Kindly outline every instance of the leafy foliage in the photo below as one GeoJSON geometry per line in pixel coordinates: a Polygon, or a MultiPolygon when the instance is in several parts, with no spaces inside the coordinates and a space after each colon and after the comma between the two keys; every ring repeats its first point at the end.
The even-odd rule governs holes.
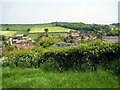
{"type": "Polygon", "coordinates": [[[6,48],[8,51],[12,51],[16,48],[13,46],[6,46],[6,48]]]}
{"type": "MultiPolygon", "coordinates": [[[[32,50],[23,50],[7,52],[3,54],[4,56],[3,60],[2,58],[3,64],[3,66],[10,66],[14,67],[18,66],[23,67],[41,67],[47,70],[53,69],[54,68],[61,71],[68,70],[80,70],[84,71],[89,70],[96,70],[96,66],[100,64],[103,66],[107,65],[108,64],[114,60],[115,58],[119,58],[120,52],[120,42],[116,43],[110,43],[98,41],[92,41],[85,44],[80,44],[79,46],[63,47],[54,47],[54,46],[47,48],[46,49],[41,47],[37,47],[32,50]]],[[[117,72],[117,74],[120,69],[118,68],[116,72],[117,72]]],[[[115,66],[116,69],[119,66],[115,66]]],[[[114,65],[112,66],[113,68],[114,66],[114,65]]],[[[118,64],[114,64],[116,65],[118,64]]]]}
{"type": "Polygon", "coordinates": [[[54,25],[59,26],[66,28],[78,30],[85,32],[91,31],[95,32],[103,30],[101,31],[105,32],[108,32],[110,29],[109,25],[105,25],[91,24],[78,23],[74,23],[62,22],[53,22],[54,25]]]}
{"type": "Polygon", "coordinates": [[[51,38],[47,37],[49,38],[43,38],[39,40],[38,45],[39,45],[45,48],[50,46],[54,44],[55,43],[63,41],[62,40],[58,38],[51,38]]]}
{"type": "Polygon", "coordinates": [[[106,34],[108,35],[106,36],[116,36],[120,35],[120,31],[118,30],[112,30],[106,34]]]}

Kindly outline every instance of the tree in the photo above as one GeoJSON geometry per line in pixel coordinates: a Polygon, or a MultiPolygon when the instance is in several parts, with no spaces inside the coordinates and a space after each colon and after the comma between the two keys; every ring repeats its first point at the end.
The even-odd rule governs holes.
{"type": "Polygon", "coordinates": [[[0,35],[0,41],[5,41],[5,36],[4,35],[0,35]]]}
{"type": "Polygon", "coordinates": [[[44,30],[46,34],[46,37],[48,37],[48,28],[45,28],[44,30]]]}
{"type": "Polygon", "coordinates": [[[9,28],[5,29],[8,31],[9,31],[9,28]]]}
{"type": "Polygon", "coordinates": [[[28,28],[27,31],[28,33],[30,30],[30,28],[28,28]]]}
{"type": "Polygon", "coordinates": [[[25,37],[29,34],[26,33],[24,33],[23,36],[25,37]]]}
{"type": "Polygon", "coordinates": [[[100,38],[102,41],[102,38],[104,34],[102,32],[98,32],[100,33],[97,33],[97,38],[100,38]]]}

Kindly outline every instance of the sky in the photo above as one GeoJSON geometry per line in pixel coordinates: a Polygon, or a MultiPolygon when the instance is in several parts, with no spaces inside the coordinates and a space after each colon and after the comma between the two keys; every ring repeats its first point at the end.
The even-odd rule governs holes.
{"type": "Polygon", "coordinates": [[[118,1],[120,0],[0,0],[0,23],[5,24],[30,24],[45,23],[56,22],[54,21],[63,22],[80,22],[92,24],[92,23],[101,24],[106,24],[117,23],[118,21],[118,1]]]}

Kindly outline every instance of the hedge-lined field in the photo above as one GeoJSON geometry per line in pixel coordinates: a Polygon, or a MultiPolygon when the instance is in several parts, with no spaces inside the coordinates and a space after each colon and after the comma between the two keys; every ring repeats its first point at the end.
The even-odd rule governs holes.
{"type": "MultiPolygon", "coordinates": [[[[80,70],[84,71],[89,70],[94,70],[98,67],[96,66],[100,64],[104,66],[105,66],[110,63],[110,62],[116,58],[119,58],[120,52],[120,43],[110,43],[98,41],[93,41],[95,42],[89,42],[86,44],[82,44],[78,46],[68,47],[49,47],[47,48],[37,47],[32,50],[22,50],[14,51],[3,53],[4,56],[3,61],[3,66],[18,67],[43,67],[49,70],[50,69],[55,69],[60,71],[69,70],[80,70]]],[[[117,67],[113,67],[115,68],[115,72],[118,73],[120,70],[120,68],[118,64],[117,67]]]]}
{"type": "Polygon", "coordinates": [[[1,36],[2,35],[8,36],[11,35],[24,34],[31,37],[31,38],[36,39],[38,37],[38,33],[45,33],[44,29],[47,28],[48,28],[48,34],[49,36],[53,35],[56,36],[57,34],[57,36],[61,33],[67,33],[71,31],[76,31],[74,30],[65,28],[53,25],[54,24],[9,24],[5,25],[7,24],[1,26],[3,27],[0,29],[1,36]]]}
{"type": "Polygon", "coordinates": [[[31,33],[36,33],[40,32],[41,33],[45,32],[44,29],[47,28],[49,29],[48,32],[59,32],[57,33],[62,32],[71,32],[69,31],[73,29],[70,29],[64,28],[57,26],[49,26],[45,25],[47,26],[42,25],[44,26],[38,25],[40,26],[37,25],[32,27],[31,28],[30,34],[31,33]]]}

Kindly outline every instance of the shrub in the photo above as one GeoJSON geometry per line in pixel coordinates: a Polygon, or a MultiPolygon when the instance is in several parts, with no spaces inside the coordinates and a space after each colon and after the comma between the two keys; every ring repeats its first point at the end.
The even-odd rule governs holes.
{"type": "Polygon", "coordinates": [[[115,58],[117,59],[114,59],[110,62],[104,65],[103,67],[107,70],[114,74],[119,75],[120,71],[120,64],[119,66],[120,62],[120,58],[115,58]]]}
{"type": "Polygon", "coordinates": [[[106,36],[118,36],[120,34],[118,30],[112,30],[106,34],[108,35],[106,36]]]}
{"type": "Polygon", "coordinates": [[[111,43],[95,41],[95,42],[87,44],[82,44],[78,46],[74,47],[64,47],[54,48],[56,47],[52,48],[52,47],[47,49],[47,50],[43,56],[46,61],[49,58],[53,58],[60,66],[62,68],[65,70],[69,70],[69,69],[74,67],[75,66],[79,66],[79,64],[81,69],[82,69],[86,67],[86,69],[89,68],[93,70],[94,69],[96,69],[96,64],[102,64],[104,65],[108,63],[115,58],[119,57],[120,51],[120,45],[119,43],[115,43],[111,44],[111,43]]]}
{"type": "Polygon", "coordinates": [[[59,65],[53,58],[49,58],[46,62],[40,65],[41,68],[45,71],[60,71],[60,69],[59,65]]]}
{"type": "Polygon", "coordinates": [[[13,46],[6,46],[6,48],[8,51],[12,51],[16,48],[13,46]]]}
{"type": "MultiPolygon", "coordinates": [[[[73,69],[85,71],[86,70],[96,70],[96,66],[100,64],[104,66],[108,64],[114,60],[115,59],[120,57],[120,42],[116,43],[112,43],[104,42],[97,40],[99,41],[95,41],[84,44],[81,44],[77,46],[63,47],[52,47],[44,48],[40,46],[38,47],[36,47],[31,50],[22,50],[14,51],[3,53],[3,55],[5,58],[3,61],[3,66],[12,66],[29,67],[41,67],[45,70],[53,70],[54,68],[61,71],[73,69]]],[[[118,66],[117,64],[113,64],[113,68],[118,66]]],[[[120,69],[116,69],[118,73],[119,70],[120,69]]]]}
{"type": "Polygon", "coordinates": [[[42,48],[38,47],[37,49],[35,48],[32,50],[25,49],[13,51],[9,52],[3,53],[4,59],[2,60],[3,62],[3,66],[10,66],[14,65],[16,68],[16,66],[23,67],[38,67],[39,66],[39,62],[41,58],[42,54],[42,48]]]}

